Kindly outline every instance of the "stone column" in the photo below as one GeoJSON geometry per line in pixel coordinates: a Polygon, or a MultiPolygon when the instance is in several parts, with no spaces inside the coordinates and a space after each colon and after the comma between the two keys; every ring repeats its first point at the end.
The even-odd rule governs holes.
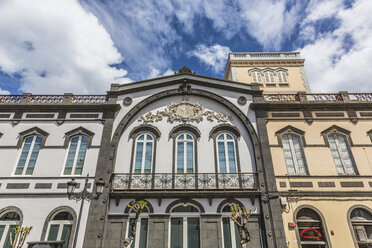
{"type": "Polygon", "coordinates": [[[169,219],[169,214],[150,214],[149,220],[148,237],[148,248],[161,248],[168,247],[169,219]]]}
{"type": "Polygon", "coordinates": [[[201,214],[200,232],[201,242],[201,247],[206,248],[222,248],[222,240],[221,219],[221,215],[217,214],[201,214]]]}
{"type": "Polygon", "coordinates": [[[123,240],[124,242],[127,227],[128,219],[128,214],[125,214],[121,215],[109,215],[107,220],[106,227],[103,244],[103,247],[108,248],[122,248],[123,246],[123,240]]]}

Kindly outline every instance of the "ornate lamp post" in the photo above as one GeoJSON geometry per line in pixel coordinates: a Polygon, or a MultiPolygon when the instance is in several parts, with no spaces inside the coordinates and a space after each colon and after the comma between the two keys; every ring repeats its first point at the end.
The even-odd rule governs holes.
{"type": "Polygon", "coordinates": [[[95,196],[92,192],[88,192],[88,184],[89,174],[88,174],[85,180],[85,184],[83,189],[81,192],[75,193],[75,188],[76,190],[77,183],[73,177],[71,181],[67,182],[67,189],[68,199],[72,200],[76,200],[76,202],[81,200],[81,204],[78,217],[73,245],[73,248],[75,248],[77,242],[78,234],[81,218],[84,201],[85,200],[89,201],[98,199],[101,194],[102,194],[105,183],[101,177],[95,184],[96,186],[96,192],[95,196]]]}

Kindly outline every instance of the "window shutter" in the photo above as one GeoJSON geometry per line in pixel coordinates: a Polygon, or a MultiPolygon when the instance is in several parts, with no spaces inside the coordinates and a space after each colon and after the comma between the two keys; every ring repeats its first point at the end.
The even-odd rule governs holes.
{"type": "Polygon", "coordinates": [[[282,73],[283,72],[279,72],[278,75],[278,82],[281,83],[283,82],[282,73]]]}
{"type": "Polygon", "coordinates": [[[354,229],[358,239],[358,241],[365,242],[367,242],[368,241],[365,230],[364,226],[354,226],[354,229]]]}

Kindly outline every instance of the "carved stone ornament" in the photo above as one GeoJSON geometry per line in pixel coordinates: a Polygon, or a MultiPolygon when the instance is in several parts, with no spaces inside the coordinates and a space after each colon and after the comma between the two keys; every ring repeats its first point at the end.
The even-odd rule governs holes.
{"type": "Polygon", "coordinates": [[[168,122],[172,123],[176,121],[183,122],[195,121],[198,123],[204,120],[204,116],[209,121],[227,122],[233,118],[221,112],[217,112],[206,110],[204,106],[198,103],[193,104],[185,100],[180,103],[176,104],[171,102],[163,111],[158,111],[155,113],[149,112],[146,114],[139,117],[138,121],[142,121],[145,123],[162,121],[164,117],[168,117],[168,122]]]}
{"type": "Polygon", "coordinates": [[[185,66],[180,69],[179,70],[179,71],[174,73],[175,75],[182,74],[196,74],[196,73],[191,71],[191,69],[185,66]]]}

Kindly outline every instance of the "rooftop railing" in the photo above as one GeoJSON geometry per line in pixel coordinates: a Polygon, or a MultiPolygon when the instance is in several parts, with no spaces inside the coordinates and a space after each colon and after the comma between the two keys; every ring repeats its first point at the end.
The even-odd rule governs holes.
{"type": "Polygon", "coordinates": [[[0,95],[0,104],[63,104],[61,103],[68,104],[94,104],[103,103],[107,102],[107,95],[74,95],[70,94],[58,95],[40,95],[24,94],[22,95],[0,95]]]}
{"type": "Polygon", "coordinates": [[[295,94],[263,94],[263,99],[268,102],[372,102],[372,93],[349,93],[344,91],[337,93],[321,93],[315,94],[309,93],[299,92],[295,94]]]}
{"type": "Polygon", "coordinates": [[[144,190],[154,190],[158,191],[169,190],[238,190],[250,190],[257,189],[258,184],[256,173],[183,173],[181,174],[165,173],[131,174],[125,173],[127,174],[114,174],[113,179],[112,190],[115,191],[144,190]]]}
{"type": "Polygon", "coordinates": [[[231,53],[230,55],[230,59],[234,60],[235,59],[253,59],[251,60],[258,59],[268,59],[272,58],[277,59],[301,59],[300,54],[299,52],[275,52],[273,53],[231,53]]]}

